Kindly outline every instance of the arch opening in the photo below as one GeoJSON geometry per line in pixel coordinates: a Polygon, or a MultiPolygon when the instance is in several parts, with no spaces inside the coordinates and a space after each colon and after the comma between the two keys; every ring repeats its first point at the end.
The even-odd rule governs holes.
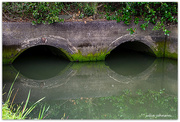
{"type": "Polygon", "coordinates": [[[121,44],[111,51],[109,55],[107,55],[106,60],[106,65],[107,65],[113,70],[117,73],[121,75],[129,76],[130,75],[136,75],[142,72],[148,68],[154,61],[156,58],[154,53],[150,47],[143,43],[138,41],[132,41],[134,42],[129,41],[121,44]]]}
{"type": "Polygon", "coordinates": [[[15,59],[13,63],[12,63],[16,70],[18,70],[22,75],[31,79],[41,80],[46,79],[48,79],[57,75],[69,64],[68,58],[66,56],[62,51],[57,48],[51,46],[43,45],[38,45],[40,46],[35,46],[28,49],[23,52],[15,59]]]}

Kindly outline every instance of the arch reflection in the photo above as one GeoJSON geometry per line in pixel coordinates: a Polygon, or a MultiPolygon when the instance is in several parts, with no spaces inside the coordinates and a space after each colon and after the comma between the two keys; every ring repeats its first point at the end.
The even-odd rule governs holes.
{"type": "Polygon", "coordinates": [[[23,52],[20,56],[17,57],[13,63],[13,65],[16,69],[18,71],[24,76],[28,78],[37,80],[48,79],[57,75],[70,63],[64,58],[64,54],[58,49],[54,47],[50,46],[46,46],[42,45],[44,46],[38,46],[32,47],[23,52]]]}
{"type": "MultiPolygon", "coordinates": [[[[46,97],[46,100],[56,100],[71,99],[75,99],[83,97],[94,97],[115,96],[121,94],[124,90],[128,89],[134,92],[140,89],[143,91],[147,91],[148,89],[155,90],[159,90],[165,88],[171,94],[177,94],[177,61],[169,61],[158,59],[156,59],[153,64],[139,74],[135,75],[128,76],[122,75],[113,70],[103,62],[95,62],[73,63],[73,62],[69,64],[57,75],[48,79],[39,80],[31,79],[27,77],[20,74],[16,81],[14,85],[15,90],[19,89],[15,102],[21,102],[26,98],[29,91],[31,88],[31,100],[36,101],[42,97],[46,97]]],[[[16,74],[18,71],[13,68],[8,68],[8,66],[4,66],[3,77],[3,84],[7,84],[3,92],[7,92],[13,81],[13,78],[10,83],[6,80],[12,75],[16,74]]],[[[7,96],[3,96],[4,98],[7,96]]]]}
{"type": "Polygon", "coordinates": [[[113,50],[111,52],[107,57],[106,59],[106,63],[112,70],[121,75],[127,76],[131,76],[139,74],[144,71],[150,66],[151,66],[156,58],[157,57],[155,57],[151,55],[148,55],[153,53],[147,53],[146,51],[148,50],[149,52],[150,48],[144,44],[140,42],[134,41],[136,42],[126,42],[117,47],[113,50]]]}

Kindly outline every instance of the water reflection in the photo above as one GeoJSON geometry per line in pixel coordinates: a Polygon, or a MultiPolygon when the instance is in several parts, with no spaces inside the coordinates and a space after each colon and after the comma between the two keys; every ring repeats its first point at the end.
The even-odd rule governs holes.
{"type": "MultiPolygon", "coordinates": [[[[169,59],[155,59],[155,58],[133,53],[129,56],[125,54],[118,57],[112,57],[104,62],[68,62],[60,60],[56,58],[50,58],[36,57],[32,60],[28,57],[22,59],[17,59],[13,65],[3,65],[3,86],[5,86],[2,93],[8,92],[9,89],[17,73],[21,71],[14,85],[14,91],[19,90],[13,103],[20,103],[26,100],[29,90],[31,90],[31,93],[29,105],[42,98],[42,97],[46,97],[30,115],[31,119],[37,117],[41,105],[50,106],[46,119],[177,119],[177,61],[169,59]],[[164,117],[160,116],[162,115],[167,115],[164,117]]],[[[5,100],[7,94],[3,95],[3,100],[5,100]]]]}
{"type": "MultiPolygon", "coordinates": [[[[101,97],[119,95],[123,90],[128,89],[135,92],[139,89],[146,91],[149,89],[154,90],[159,90],[164,88],[171,94],[177,94],[177,62],[173,60],[167,60],[157,59],[151,64],[147,65],[146,69],[142,70],[136,74],[125,76],[127,75],[121,74],[112,69],[118,69],[114,67],[120,66],[119,62],[115,65],[105,65],[105,62],[94,62],[74,63],[70,63],[63,69],[59,70],[56,76],[46,79],[40,80],[29,78],[25,75],[24,70],[20,71],[20,74],[14,86],[15,89],[19,89],[19,93],[17,94],[15,102],[22,102],[27,96],[29,90],[31,89],[32,92],[31,97],[31,101],[35,101],[45,96],[47,100],[56,100],[71,99],[75,99],[83,97],[101,97]]],[[[3,84],[6,84],[6,87],[3,92],[7,91],[10,86],[17,71],[11,66],[3,66],[3,84]]]]}
{"type": "Polygon", "coordinates": [[[147,55],[140,53],[139,53],[132,51],[118,51],[118,56],[117,53],[113,54],[111,54],[111,55],[107,57],[106,62],[107,64],[110,68],[111,69],[117,73],[121,75],[127,76],[131,76],[133,75],[135,76],[140,73],[147,69],[154,61],[156,58],[152,56],[147,55]]]}
{"type": "MultiPolygon", "coordinates": [[[[13,63],[14,68],[18,71],[24,76],[30,79],[40,80],[47,79],[57,76],[68,64],[69,62],[66,60],[61,56],[57,56],[55,52],[55,51],[59,51],[57,49],[49,46],[36,46],[29,49],[28,49],[19,56],[13,63]]],[[[57,53],[60,54],[62,53],[57,53]]]]}
{"type": "Polygon", "coordinates": [[[57,60],[57,58],[55,57],[48,57],[50,58],[44,57],[35,57],[35,60],[29,60],[32,58],[27,57],[25,58],[22,59],[24,60],[16,60],[13,65],[14,67],[18,71],[24,76],[30,79],[40,80],[47,79],[57,76],[68,64],[69,62],[62,60],[57,60]],[[43,61],[43,60],[47,60],[48,61],[43,61]],[[48,63],[51,62],[50,64],[48,63]]]}

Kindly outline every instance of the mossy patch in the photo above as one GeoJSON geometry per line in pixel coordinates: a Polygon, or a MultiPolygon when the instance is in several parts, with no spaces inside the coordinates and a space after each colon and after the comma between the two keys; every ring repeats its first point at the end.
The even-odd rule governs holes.
{"type": "Polygon", "coordinates": [[[85,56],[80,53],[76,53],[71,55],[72,56],[72,60],[75,61],[81,61],[79,62],[84,61],[98,61],[105,60],[105,58],[107,54],[103,52],[99,53],[95,53],[95,54],[90,53],[86,55],[85,56]]]}
{"type": "Polygon", "coordinates": [[[175,59],[179,58],[178,57],[177,53],[173,53],[167,52],[165,53],[165,57],[175,59]]]}
{"type": "Polygon", "coordinates": [[[167,42],[166,41],[166,46],[164,41],[158,41],[160,42],[156,42],[157,47],[154,52],[156,56],[157,57],[161,57],[170,58],[177,59],[178,56],[176,52],[171,53],[169,50],[167,42]]]}
{"type": "MultiPolygon", "coordinates": [[[[105,60],[106,57],[109,53],[110,55],[111,49],[110,51],[104,50],[101,51],[96,53],[90,53],[86,55],[84,55],[80,52],[82,51],[78,51],[78,53],[71,54],[65,50],[61,48],[58,49],[62,52],[64,53],[61,53],[62,56],[67,59],[71,61],[83,62],[84,61],[101,61],[105,60]]],[[[20,50],[16,50],[20,47],[18,46],[3,46],[3,64],[11,64],[16,58],[16,57],[24,51],[27,49],[20,50]]],[[[171,53],[164,44],[164,41],[158,41],[160,42],[156,42],[157,47],[153,50],[157,58],[158,57],[164,57],[177,59],[178,56],[176,52],[171,53]]]]}
{"type": "Polygon", "coordinates": [[[154,52],[157,58],[158,57],[164,57],[164,41],[160,41],[156,42],[156,44],[157,46],[154,52]]]}
{"type": "Polygon", "coordinates": [[[66,58],[68,58],[68,60],[72,61],[72,58],[70,53],[69,53],[65,50],[61,48],[59,48],[60,51],[64,53],[63,57],[64,56],[66,58]]]}
{"type": "Polygon", "coordinates": [[[86,55],[81,55],[83,54],[79,51],[80,52],[70,55],[72,56],[72,60],[75,61],[81,61],[79,62],[88,61],[101,61],[105,60],[106,55],[110,53],[111,52],[107,52],[106,54],[106,51],[102,51],[92,54],[94,53],[90,53],[86,55]]]}
{"type": "MultiPolygon", "coordinates": [[[[72,54],[69,53],[65,50],[61,48],[58,49],[62,52],[64,53],[60,54],[65,58],[70,60],[71,61],[76,61],[80,62],[87,61],[100,61],[105,60],[106,55],[110,53],[110,50],[109,52],[105,51],[103,51],[93,54],[94,53],[90,53],[86,55],[81,55],[83,54],[79,51],[78,53],[72,54]]],[[[16,57],[22,53],[25,49],[18,51],[17,49],[19,48],[16,46],[4,46],[3,49],[3,64],[12,64],[12,63],[16,58],[16,57]]]]}
{"type": "Polygon", "coordinates": [[[26,49],[18,51],[19,50],[17,50],[19,46],[12,45],[10,46],[3,46],[3,55],[2,53],[3,57],[3,64],[11,64],[20,53],[21,55],[21,51],[22,52],[26,49]]]}
{"type": "Polygon", "coordinates": [[[60,48],[61,51],[67,56],[70,61],[77,61],[81,62],[86,61],[100,61],[105,60],[106,55],[110,53],[110,50],[109,52],[103,51],[93,54],[94,53],[90,53],[86,55],[82,55],[82,54],[79,50],[79,52],[74,54],[70,54],[66,51],[65,50],[60,48]]]}
{"type": "Polygon", "coordinates": [[[175,44],[173,45],[174,44],[169,41],[166,42],[165,53],[164,57],[167,57],[167,58],[173,58],[173,59],[177,59],[178,58],[178,54],[177,54],[178,53],[176,47],[175,47],[175,44]],[[172,49],[171,49],[172,48],[172,49]],[[171,51],[172,50],[172,51],[171,51]]]}

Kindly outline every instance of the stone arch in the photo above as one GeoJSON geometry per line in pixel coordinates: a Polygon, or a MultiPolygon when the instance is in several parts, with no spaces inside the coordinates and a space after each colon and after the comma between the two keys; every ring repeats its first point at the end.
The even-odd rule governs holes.
{"type": "Polygon", "coordinates": [[[140,42],[144,44],[149,47],[156,56],[158,55],[156,55],[157,53],[157,46],[154,41],[151,37],[152,36],[144,36],[136,34],[127,34],[119,37],[110,44],[108,50],[106,51],[110,52],[117,47],[122,44],[126,42],[133,42],[135,41],[140,42]]]}
{"type": "Polygon", "coordinates": [[[48,36],[43,36],[35,38],[27,39],[23,41],[20,45],[16,47],[15,51],[16,51],[12,57],[11,58],[9,63],[11,63],[22,53],[26,50],[32,47],[36,46],[45,45],[54,47],[58,49],[66,55],[69,60],[71,60],[71,54],[77,53],[79,51],[73,46],[72,45],[69,40],[59,36],[50,35],[48,36]]]}

